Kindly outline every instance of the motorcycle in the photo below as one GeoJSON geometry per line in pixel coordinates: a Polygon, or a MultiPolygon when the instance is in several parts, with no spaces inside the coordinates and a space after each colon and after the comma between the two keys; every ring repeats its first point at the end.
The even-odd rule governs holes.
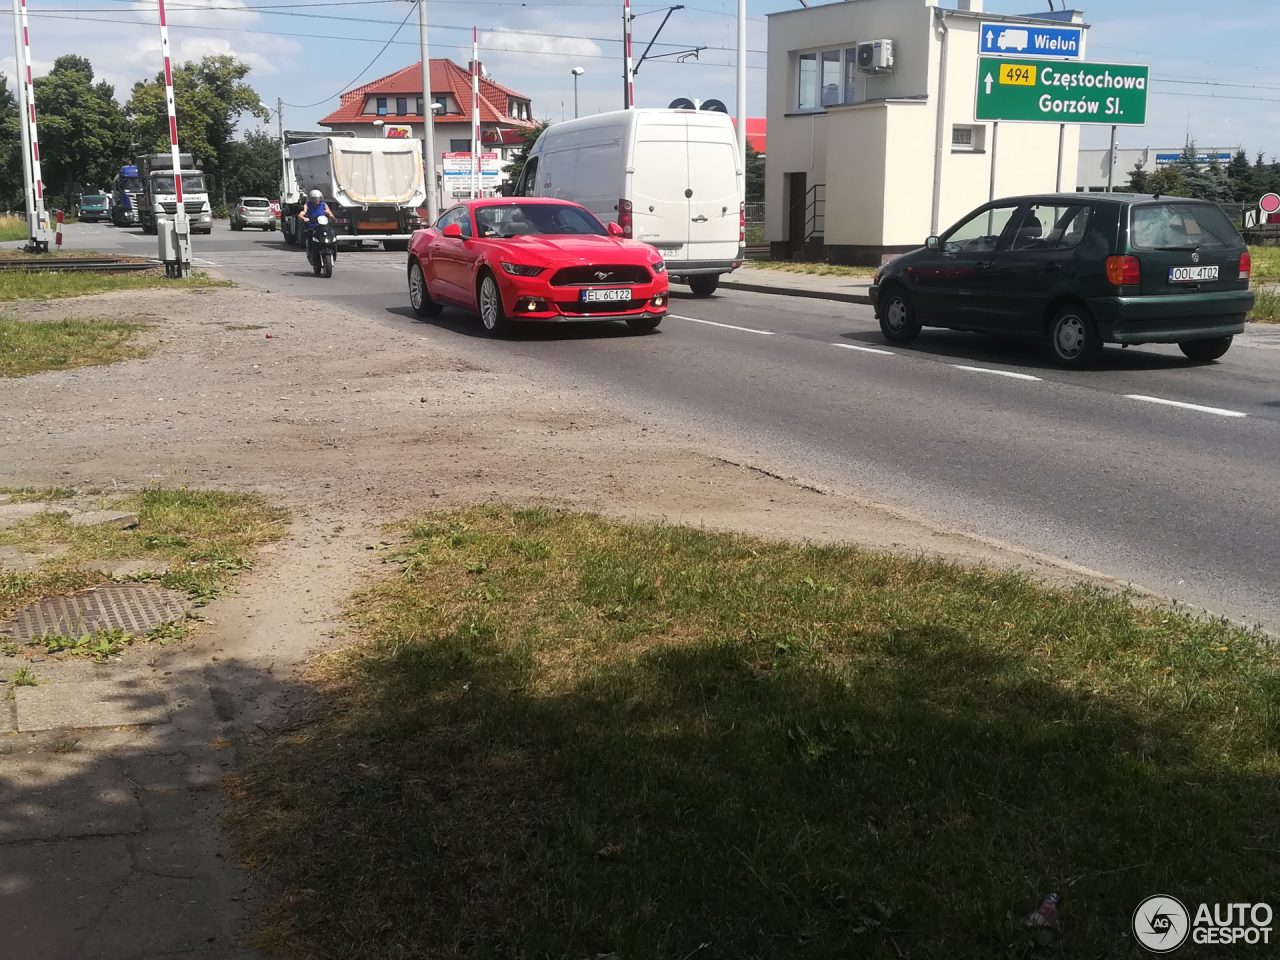
{"type": "Polygon", "coordinates": [[[327,217],[322,215],[316,218],[315,222],[308,230],[306,253],[315,275],[330,278],[333,272],[333,265],[336,258],[336,231],[327,217]]]}

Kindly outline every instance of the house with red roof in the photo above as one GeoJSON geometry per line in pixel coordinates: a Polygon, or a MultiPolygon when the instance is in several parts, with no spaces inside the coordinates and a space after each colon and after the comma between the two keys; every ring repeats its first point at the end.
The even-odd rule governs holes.
{"type": "MultiPolygon", "coordinates": [[[[423,119],[421,65],[421,61],[343,94],[338,108],[318,122],[336,132],[352,133],[360,137],[400,137],[421,139],[423,119]]],[[[437,175],[441,169],[441,156],[446,153],[472,153],[472,78],[470,65],[463,67],[447,59],[430,60],[432,102],[440,105],[434,123],[437,175]]],[[[495,82],[480,63],[478,108],[481,152],[498,153],[503,164],[524,144],[523,132],[534,126],[531,98],[495,82]]]]}

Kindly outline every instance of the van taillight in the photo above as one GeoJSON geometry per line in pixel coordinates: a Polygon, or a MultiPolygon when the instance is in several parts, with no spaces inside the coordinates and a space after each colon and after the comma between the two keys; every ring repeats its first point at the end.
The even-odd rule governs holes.
{"type": "Polygon", "coordinates": [[[633,238],[633,231],[632,202],[625,199],[620,199],[618,207],[618,224],[622,228],[624,237],[629,238],[633,238]]]}
{"type": "Polygon", "coordinates": [[[1107,279],[1112,284],[1118,286],[1137,285],[1141,283],[1141,268],[1139,259],[1132,256],[1112,256],[1107,258],[1105,266],[1107,279]]]}
{"type": "Polygon", "coordinates": [[[1251,276],[1251,256],[1249,252],[1245,250],[1240,257],[1238,279],[1241,280],[1249,280],[1251,276]]]}
{"type": "Polygon", "coordinates": [[[740,246],[745,244],[745,202],[740,202],[740,225],[739,242],[740,246]]]}

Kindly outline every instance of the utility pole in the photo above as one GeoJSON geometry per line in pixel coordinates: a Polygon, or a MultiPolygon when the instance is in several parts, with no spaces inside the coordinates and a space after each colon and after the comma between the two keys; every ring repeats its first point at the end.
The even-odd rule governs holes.
{"type": "Polygon", "coordinates": [[[631,13],[630,0],[624,0],[623,24],[624,28],[624,109],[634,109],[634,69],[632,55],[632,27],[633,17],[631,13]]]}
{"type": "Polygon", "coordinates": [[[277,114],[280,156],[281,167],[279,187],[280,215],[281,225],[283,225],[284,209],[288,194],[288,187],[285,179],[287,170],[286,155],[286,147],[283,130],[283,103],[282,98],[277,98],[277,114]]]}
{"type": "Polygon", "coordinates": [[[574,89],[575,119],[579,117],[578,78],[585,73],[584,68],[579,67],[575,67],[570,70],[573,77],[574,89]]]}
{"type": "Polygon", "coordinates": [[[422,139],[424,174],[426,184],[428,217],[429,223],[434,225],[439,215],[439,200],[436,181],[435,164],[434,116],[430,64],[428,49],[428,31],[426,13],[426,0],[418,0],[419,17],[421,72],[423,91],[422,109],[423,119],[423,135],[422,139]]]}
{"type": "Polygon", "coordinates": [[[746,98],[747,75],[746,70],[746,0],[738,0],[737,45],[737,89],[736,93],[737,99],[736,113],[737,117],[737,143],[743,171],[743,195],[742,199],[745,203],[746,171],[746,125],[747,121],[746,98]]]}
{"type": "Polygon", "coordinates": [[[1108,158],[1108,169],[1107,190],[1108,194],[1113,192],[1114,177],[1117,144],[1116,140],[1117,126],[1112,124],[1111,131],[1110,147],[1108,158]]]}

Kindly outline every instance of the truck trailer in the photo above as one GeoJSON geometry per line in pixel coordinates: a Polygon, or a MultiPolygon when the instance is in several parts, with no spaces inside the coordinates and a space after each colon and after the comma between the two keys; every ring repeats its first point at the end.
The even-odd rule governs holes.
{"type": "Polygon", "coordinates": [[[331,209],[339,242],[358,244],[366,240],[381,242],[386,250],[404,251],[414,231],[424,226],[418,210],[426,201],[425,183],[419,142],[413,140],[361,138],[350,136],[287,131],[281,209],[281,230],[288,243],[301,244],[305,239],[304,225],[297,219],[311,190],[320,190],[331,209]]]}

